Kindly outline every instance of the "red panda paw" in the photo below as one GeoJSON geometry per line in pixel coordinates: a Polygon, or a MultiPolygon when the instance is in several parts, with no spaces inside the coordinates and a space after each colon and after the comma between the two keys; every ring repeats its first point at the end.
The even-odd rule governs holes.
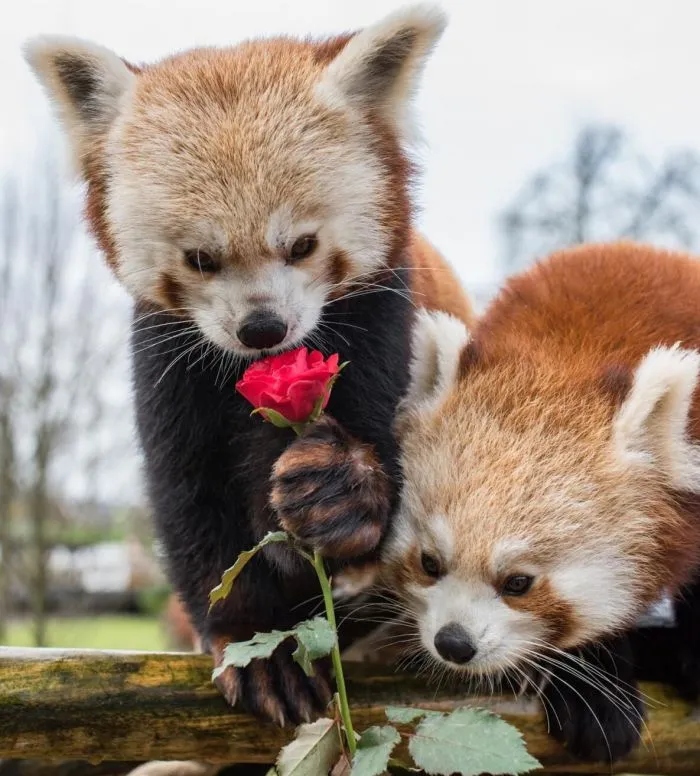
{"type": "Polygon", "coordinates": [[[358,558],[374,552],[380,543],[387,522],[391,504],[390,483],[371,446],[362,443],[347,434],[339,424],[325,415],[285,450],[273,468],[270,502],[277,514],[282,527],[329,558],[342,559],[358,558]]]}
{"type": "Polygon", "coordinates": [[[543,688],[542,698],[549,717],[551,734],[565,744],[568,751],[580,760],[610,763],[626,758],[639,743],[644,722],[645,709],[635,678],[631,649],[626,637],[618,637],[583,649],[572,657],[570,665],[564,653],[561,661],[553,666],[548,683],[543,688]]]}
{"type": "MultiPolygon", "coordinates": [[[[254,659],[244,668],[229,667],[215,679],[215,684],[230,705],[239,706],[261,719],[282,726],[310,722],[325,713],[332,697],[329,661],[325,660],[314,662],[315,675],[309,678],[292,658],[293,647],[285,643],[280,646],[268,660],[254,659]]],[[[221,663],[215,652],[215,665],[221,663]]]]}

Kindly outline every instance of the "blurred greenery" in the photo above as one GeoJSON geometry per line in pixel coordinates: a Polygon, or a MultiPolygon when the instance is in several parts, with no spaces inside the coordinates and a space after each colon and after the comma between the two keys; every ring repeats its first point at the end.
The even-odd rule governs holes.
{"type": "MultiPolygon", "coordinates": [[[[89,617],[51,617],[48,622],[47,641],[48,646],[58,648],[115,649],[155,651],[163,651],[168,649],[167,637],[160,619],[154,616],[124,615],[98,615],[89,617]]],[[[31,621],[27,619],[10,622],[6,642],[6,646],[33,646],[33,634],[31,621]]]]}
{"type": "Polygon", "coordinates": [[[138,610],[142,615],[156,616],[163,612],[169,595],[172,590],[166,585],[160,585],[150,587],[140,591],[137,594],[137,602],[138,610]]]}

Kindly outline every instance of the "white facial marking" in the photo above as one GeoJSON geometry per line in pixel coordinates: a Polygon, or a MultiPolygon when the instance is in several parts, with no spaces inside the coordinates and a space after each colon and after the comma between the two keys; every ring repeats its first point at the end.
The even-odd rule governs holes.
{"type": "MultiPolygon", "coordinates": [[[[530,548],[530,544],[527,540],[517,537],[512,537],[500,540],[496,545],[493,551],[491,561],[491,571],[494,576],[513,570],[514,563],[524,556],[530,548]]],[[[528,570],[519,565],[517,570],[525,573],[528,570]]]]}
{"type": "Polygon", "coordinates": [[[578,641],[585,641],[617,627],[621,623],[633,620],[637,605],[633,581],[637,572],[635,565],[613,550],[605,547],[599,547],[578,557],[566,559],[547,576],[557,596],[571,605],[576,613],[578,626],[575,636],[578,641]]]}
{"type": "Polygon", "coordinates": [[[546,631],[545,626],[529,613],[512,609],[502,600],[491,585],[479,580],[465,581],[451,574],[444,577],[428,588],[414,586],[411,591],[421,610],[418,619],[420,634],[425,649],[437,660],[444,662],[435,647],[435,637],[440,629],[452,623],[457,623],[465,630],[476,653],[473,659],[465,665],[452,667],[479,674],[495,673],[501,671],[517,660],[523,650],[531,647],[532,640],[544,638],[546,631]]]}
{"type": "Polygon", "coordinates": [[[238,272],[229,268],[207,282],[206,302],[194,309],[194,319],[206,337],[224,349],[237,351],[245,355],[257,355],[259,351],[247,348],[238,339],[236,333],[248,314],[263,308],[276,313],[288,326],[286,338],[269,352],[276,352],[292,347],[314,328],[320,318],[325,299],[323,286],[311,284],[302,268],[286,266],[282,263],[265,262],[257,271],[249,273],[238,272]],[[265,299],[262,304],[255,299],[265,299]]]}
{"type": "Polygon", "coordinates": [[[426,526],[427,531],[431,537],[435,547],[438,552],[443,563],[447,565],[451,563],[453,555],[455,543],[453,533],[448,521],[443,515],[433,515],[426,526]]]}
{"type": "Polygon", "coordinates": [[[266,231],[265,238],[270,250],[281,254],[290,249],[295,240],[302,236],[311,235],[319,237],[319,245],[316,250],[321,250],[319,233],[323,223],[317,219],[312,219],[301,221],[295,221],[291,205],[287,204],[274,211],[270,217],[266,231]]]}

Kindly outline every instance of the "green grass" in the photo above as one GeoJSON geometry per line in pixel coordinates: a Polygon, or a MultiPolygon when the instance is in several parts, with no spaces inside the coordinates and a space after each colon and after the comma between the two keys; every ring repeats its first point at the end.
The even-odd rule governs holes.
{"type": "MultiPolygon", "coordinates": [[[[48,625],[47,646],[59,648],[112,649],[119,649],[153,651],[163,651],[168,649],[167,639],[161,623],[158,618],[133,615],[102,615],[102,616],[67,618],[50,618],[48,625]]],[[[34,646],[32,625],[30,620],[10,622],[6,646],[34,646]]]]}

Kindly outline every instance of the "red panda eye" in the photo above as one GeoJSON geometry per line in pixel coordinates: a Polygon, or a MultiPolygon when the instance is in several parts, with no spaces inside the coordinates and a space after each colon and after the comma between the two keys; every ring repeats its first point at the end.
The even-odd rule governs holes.
{"type": "Polygon", "coordinates": [[[421,555],[421,564],[424,572],[429,576],[436,579],[443,575],[443,573],[439,559],[427,553],[423,552],[421,555]]]}
{"type": "Polygon", "coordinates": [[[212,274],[218,272],[221,268],[219,262],[207,253],[200,250],[185,251],[185,261],[190,268],[201,273],[205,273],[212,274]]]}
{"type": "Polygon", "coordinates": [[[308,257],[316,248],[318,244],[318,241],[315,235],[305,235],[296,239],[289,252],[288,263],[294,263],[308,257]]]}
{"type": "Polygon", "coordinates": [[[527,575],[514,575],[507,578],[502,588],[502,595],[515,597],[524,595],[530,590],[534,581],[534,577],[527,575]]]}

